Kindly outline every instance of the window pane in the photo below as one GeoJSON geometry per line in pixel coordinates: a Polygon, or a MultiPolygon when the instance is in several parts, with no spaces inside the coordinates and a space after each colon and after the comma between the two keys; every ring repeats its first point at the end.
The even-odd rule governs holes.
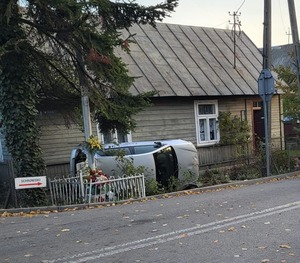
{"type": "Polygon", "coordinates": [[[104,139],[103,143],[106,144],[113,143],[114,141],[113,134],[111,132],[107,132],[103,134],[103,139],[104,139]]]}
{"type": "Polygon", "coordinates": [[[201,119],[199,120],[200,136],[200,141],[207,141],[207,133],[206,135],[207,131],[206,133],[207,129],[207,124],[206,119],[201,119]]]}
{"type": "Polygon", "coordinates": [[[209,128],[210,136],[210,140],[214,140],[218,139],[216,137],[216,120],[215,118],[213,119],[209,119],[209,128]]]}
{"type": "Polygon", "coordinates": [[[118,140],[118,143],[127,142],[128,142],[127,134],[122,133],[118,131],[117,130],[117,134],[118,138],[117,136],[118,140]]]}
{"type": "Polygon", "coordinates": [[[213,104],[199,104],[198,107],[198,114],[201,115],[215,114],[215,105],[213,104]]]}

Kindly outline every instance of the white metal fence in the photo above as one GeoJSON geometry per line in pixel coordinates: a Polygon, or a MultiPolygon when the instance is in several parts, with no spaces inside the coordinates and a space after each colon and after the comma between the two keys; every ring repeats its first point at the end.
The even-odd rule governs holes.
{"type": "Polygon", "coordinates": [[[112,178],[102,181],[91,181],[84,180],[82,176],[58,179],[49,179],[49,185],[52,203],[54,205],[63,205],[91,203],[111,202],[141,198],[145,197],[145,183],[144,174],[132,176],[124,176],[120,178],[112,178]]]}

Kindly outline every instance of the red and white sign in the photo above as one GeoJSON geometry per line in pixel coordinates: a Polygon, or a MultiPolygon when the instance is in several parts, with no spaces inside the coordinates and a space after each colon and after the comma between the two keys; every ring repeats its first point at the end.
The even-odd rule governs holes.
{"type": "Polygon", "coordinates": [[[15,189],[22,189],[37,188],[46,187],[47,183],[46,182],[46,176],[42,176],[38,177],[23,177],[15,178],[15,189]]]}

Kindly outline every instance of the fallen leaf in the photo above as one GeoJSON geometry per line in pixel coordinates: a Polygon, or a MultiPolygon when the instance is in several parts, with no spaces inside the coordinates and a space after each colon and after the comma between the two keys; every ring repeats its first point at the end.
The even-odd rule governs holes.
{"type": "Polygon", "coordinates": [[[227,230],[230,231],[235,231],[236,230],[235,227],[231,227],[227,230]]]}
{"type": "Polygon", "coordinates": [[[268,259],[264,259],[260,262],[265,263],[267,263],[271,261],[268,259]]]}
{"type": "Polygon", "coordinates": [[[219,243],[219,240],[215,240],[215,241],[212,242],[216,244],[219,243]]]}
{"type": "Polygon", "coordinates": [[[282,244],[284,245],[280,245],[280,248],[290,249],[291,247],[287,244],[282,244]]]}
{"type": "Polygon", "coordinates": [[[258,247],[259,249],[263,250],[267,248],[266,246],[262,246],[258,247]]]}
{"type": "Polygon", "coordinates": [[[188,236],[188,234],[184,233],[185,234],[181,234],[180,237],[181,238],[189,237],[188,236]]]}

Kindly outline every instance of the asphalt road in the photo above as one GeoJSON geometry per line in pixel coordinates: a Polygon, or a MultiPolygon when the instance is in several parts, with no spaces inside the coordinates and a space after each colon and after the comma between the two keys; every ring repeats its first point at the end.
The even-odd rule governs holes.
{"type": "Polygon", "coordinates": [[[112,263],[123,262],[133,263],[137,262],[146,263],[155,262],[176,263],[180,262],[211,263],[231,263],[240,262],[244,263],[275,262],[300,263],[300,177],[292,179],[253,185],[221,189],[208,192],[146,201],[93,209],[34,215],[27,215],[23,217],[0,217],[0,262],[27,263],[43,262],[51,263],[66,262],[70,263],[91,262],[108,262],[112,263]]]}

